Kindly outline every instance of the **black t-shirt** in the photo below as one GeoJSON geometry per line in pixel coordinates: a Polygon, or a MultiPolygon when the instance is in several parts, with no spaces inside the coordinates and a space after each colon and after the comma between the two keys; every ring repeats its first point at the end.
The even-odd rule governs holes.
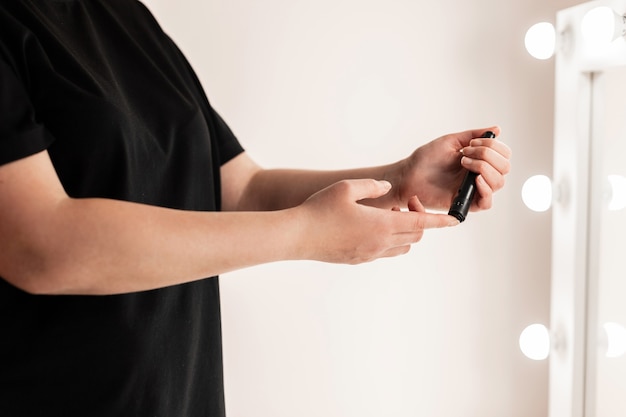
{"type": "MultiPolygon", "coordinates": [[[[220,208],[219,167],[243,150],[226,124],[211,107],[187,61],[143,5],[133,0],[3,0],[0,4],[0,165],[47,149],[64,188],[71,197],[103,197],[187,210],[214,211],[220,208]]],[[[39,296],[26,294],[0,278],[0,417],[70,417],[113,416],[212,417],[224,415],[219,289],[217,277],[151,291],[112,296],[39,296]]]]}

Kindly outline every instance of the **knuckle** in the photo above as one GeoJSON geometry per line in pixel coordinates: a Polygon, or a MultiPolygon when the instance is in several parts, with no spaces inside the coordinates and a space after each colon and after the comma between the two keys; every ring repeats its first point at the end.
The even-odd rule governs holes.
{"type": "Polygon", "coordinates": [[[492,176],[487,182],[487,178],[483,178],[486,185],[485,190],[491,192],[499,190],[503,188],[505,184],[505,179],[503,175],[492,176]],[[488,186],[489,190],[486,190],[488,186]]]}
{"type": "Polygon", "coordinates": [[[405,245],[405,246],[398,248],[396,252],[397,252],[397,255],[404,255],[410,252],[411,248],[411,245],[405,245]]]}
{"type": "Polygon", "coordinates": [[[497,181],[496,184],[496,189],[501,189],[505,186],[506,180],[504,177],[505,176],[500,176],[497,181]]]}
{"type": "Polygon", "coordinates": [[[476,165],[478,172],[485,172],[490,170],[488,169],[493,169],[490,164],[486,161],[482,159],[478,160],[476,160],[476,165]]]}
{"type": "Polygon", "coordinates": [[[511,165],[510,161],[507,160],[506,163],[503,168],[502,173],[505,175],[509,173],[510,173],[511,169],[511,165]]]}
{"type": "Polygon", "coordinates": [[[367,243],[351,248],[349,256],[349,264],[355,265],[372,261],[378,258],[381,251],[381,245],[371,243],[367,243]]]}
{"type": "Polygon", "coordinates": [[[411,231],[416,232],[419,237],[418,240],[421,239],[421,236],[425,227],[425,221],[423,216],[417,215],[416,215],[412,222],[411,231]]]}
{"type": "Polygon", "coordinates": [[[350,191],[352,187],[351,183],[347,180],[341,180],[335,184],[335,188],[339,191],[350,191]]]}
{"type": "Polygon", "coordinates": [[[490,148],[484,146],[477,148],[477,149],[474,155],[480,159],[485,159],[488,155],[490,151],[490,148]]]}

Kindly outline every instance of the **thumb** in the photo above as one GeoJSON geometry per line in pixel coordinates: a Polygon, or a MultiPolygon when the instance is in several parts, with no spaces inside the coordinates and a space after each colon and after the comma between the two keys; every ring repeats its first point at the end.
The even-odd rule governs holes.
{"type": "Polygon", "coordinates": [[[426,211],[423,205],[422,204],[419,200],[417,196],[412,196],[409,200],[407,205],[410,212],[411,211],[420,212],[424,212],[426,211]]]}
{"type": "Polygon", "coordinates": [[[365,179],[347,180],[350,185],[349,190],[350,197],[356,201],[367,199],[374,199],[382,196],[388,193],[392,186],[390,182],[383,180],[365,179]]]}
{"type": "Polygon", "coordinates": [[[498,125],[494,125],[494,126],[482,128],[468,130],[461,132],[457,133],[457,137],[462,147],[469,146],[470,141],[476,138],[482,137],[488,130],[495,134],[496,137],[500,136],[501,129],[498,125]]]}

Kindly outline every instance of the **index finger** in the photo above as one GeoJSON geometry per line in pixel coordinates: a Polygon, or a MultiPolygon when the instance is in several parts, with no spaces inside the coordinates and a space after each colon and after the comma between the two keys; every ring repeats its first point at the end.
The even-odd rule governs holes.
{"type": "Polygon", "coordinates": [[[449,227],[454,226],[461,224],[457,218],[447,214],[431,213],[418,213],[420,222],[421,222],[422,229],[439,228],[449,227]]]}
{"type": "Polygon", "coordinates": [[[501,132],[501,127],[497,126],[493,126],[485,128],[473,129],[460,132],[451,135],[455,136],[460,143],[462,147],[468,146],[470,141],[474,139],[482,137],[486,132],[490,131],[495,134],[496,138],[500,136],[501,132]]]}
{"type": "MultiPolygon", "coordinates": [[[[490,149],[507,159],[510,159],[512,155],[512,151],[510,147],[502,141],[495,139],[478,138],[470,141],[469,147],[482,147],[490,149]]],[[[465,152],[466,147],[462,150],[465,152]]]]}

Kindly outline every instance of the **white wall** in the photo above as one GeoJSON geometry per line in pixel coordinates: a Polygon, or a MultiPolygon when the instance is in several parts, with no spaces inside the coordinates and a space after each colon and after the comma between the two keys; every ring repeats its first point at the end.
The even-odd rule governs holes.
{"type": "Polygon", "coordinates": [[[195,67],[215,108],[223,115],[253,158],[265,166],[332,168],[385,163],[407,156],[416,146],[445,133],[498,123],[503,129],[503,138],[514,151],[514,169],[491,211],[472,215],[458,228],[431,231],[404,257],[353,267],[304,262],[272,264],[222,276],[222,286],[227,407],[230,417],[402,417],[415,416],[538,417],[547,415],[548,364],[525,359],[517,347],[517,338],[526,324],[549,321],[550,213],[535,214],[523,207],[519,194],[524,179],[535,173],[552,174],[553,61],[535,61],[524,51],[523,38],[529,25],[544,20],[553,21],[557,10],[576,4],[573,0],[502,2],[455,0],[264,0],[153,0],[146,2],[195,67]]]}

